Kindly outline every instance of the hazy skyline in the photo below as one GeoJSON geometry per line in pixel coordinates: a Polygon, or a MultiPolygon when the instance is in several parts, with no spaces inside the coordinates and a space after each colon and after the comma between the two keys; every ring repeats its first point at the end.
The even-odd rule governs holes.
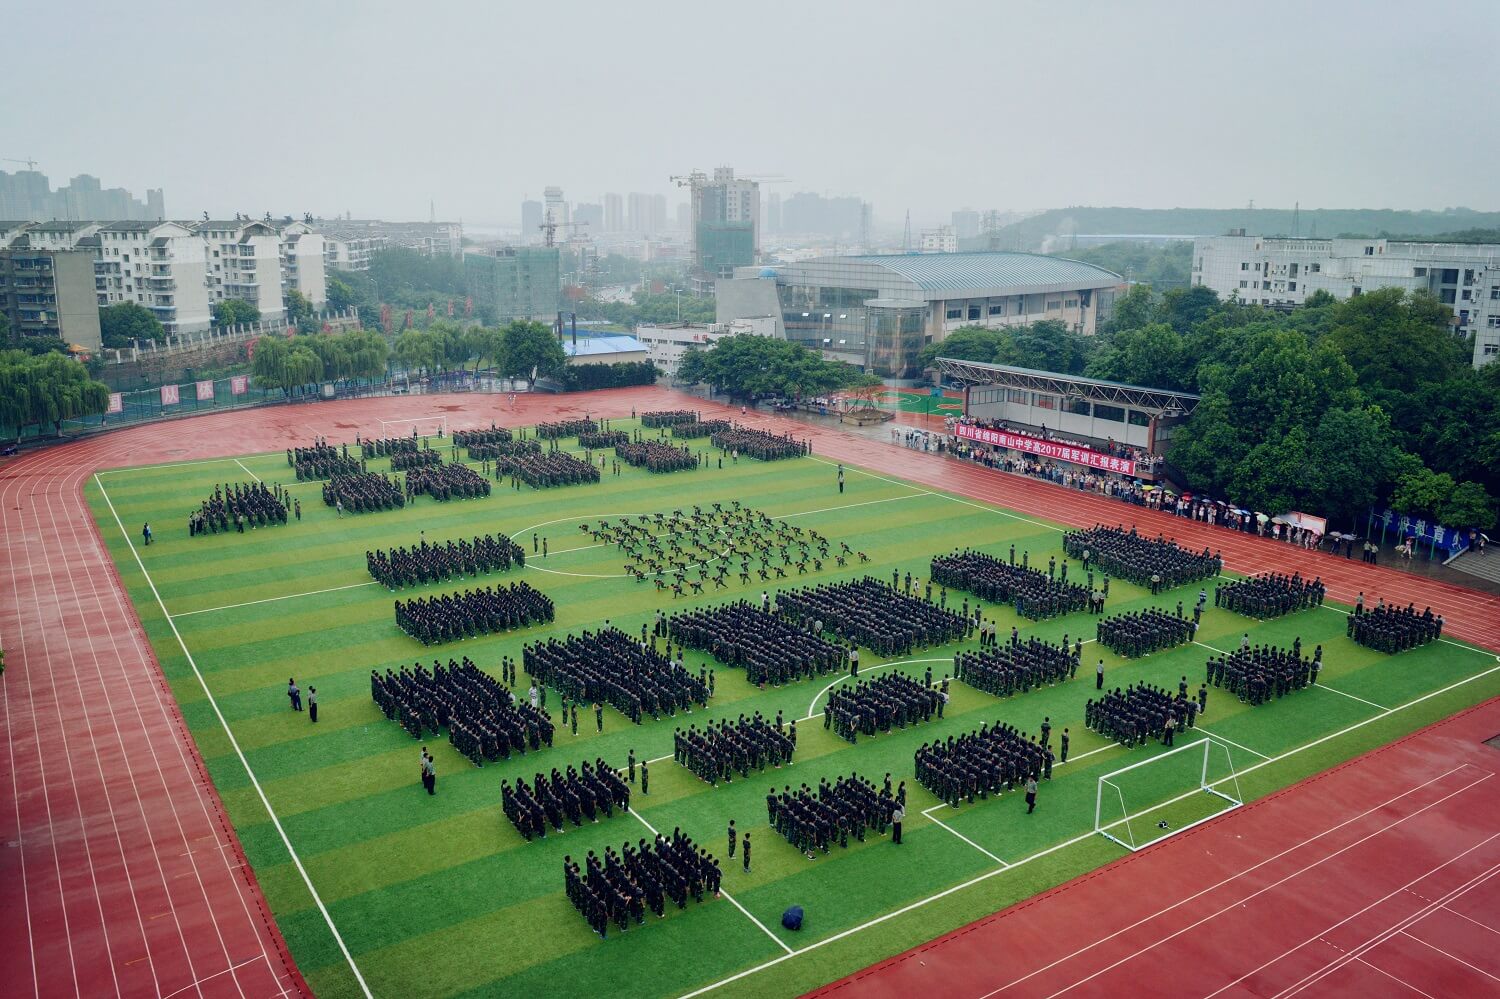
{"type": "Polygon", "coordinates": [[[1075,205],[1263,207],[1500,208],[1493,164],[1500,159],[1500,131],[1487,118],[1488,89],[1466,66],[1487,74],[1500,33],[1500,3],[1452,1],[1413,8],[1392,3],[1262,4],[1249,8],[1197,3],[902,3],[874,0],[859,4],[512,4],[262,3],[237,9],[195,4],[18,6],[3,15],[11,38],[31,40],[7,52],[9,94],[0,111],[0,157],[33,158],[56,185],[81,172],[138,194],[161,185],[170,216],[279,213],[426,218],[431,199],[439,216],[478,224],[516,221],[521,199],[557,183],[570,201],[596,201],[606,192],[645,191],[683,200],[667,177],[717,165],[790,178],[768,192],[814,191],[871,200],[882,225],[940,220],[957,207],[1038,208],[1075,205]]]}

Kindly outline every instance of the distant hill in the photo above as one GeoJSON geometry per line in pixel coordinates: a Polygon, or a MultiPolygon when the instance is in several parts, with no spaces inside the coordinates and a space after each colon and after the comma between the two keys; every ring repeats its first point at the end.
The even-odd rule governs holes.
{"type": "MultiPolygon", "coordinates": [[[[1072,235],[1117,235],[1123,238],[1142,235],[1221,235],[1233,228],[1244,228],[1250,235],[1293,235],[1293,210],[1276,208],[1256,209],[1147,209],[1112,207],[1077,207],[1050,210],[999,229],[999,250],[1065,250],[1072,235]]],[[[1500,228],[1500,212],[1481,212],[1459,208],[1439,211],[1411,211],[1364,209],[1304,209],[1299,212],[1295,234],[1302,236],[1398,236],[1425,238],[1464,231],[1500,228]]],[[[985,239],[962,240],[962,249],[985,248],[985,239]]]]}

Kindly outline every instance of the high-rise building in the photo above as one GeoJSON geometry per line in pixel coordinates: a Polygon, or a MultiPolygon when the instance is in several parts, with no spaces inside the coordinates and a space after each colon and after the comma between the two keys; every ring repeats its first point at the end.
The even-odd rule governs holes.
{"type": "Polygon", "coordinates": [[[571,221],[586,225],[588,233],[597,233],[605,230],[605,209],[603,205],[595,203],[578,203],[573,209],[571,221]]]}
{"type": "Polygon", "coordinates": [[[781,232],[783,228],[782,222],[783,218],[782,200],[780,194],[773,192],[768,195],[767,199],[764,226],[765,232],[781,232]]]}
{"type": "Polygon", "coordinates": [[[1201,237],[1194,241],[1191,282],[1213,289],[1222,297],[1285,310],[1304,304],[1308,295],[1321,290],[1341,300],[1383,287],[1430,293],[1451,311],[1453,328],[1474,338],[1472,363],[1476,368],[1500,358],[1500,244],[1456,244],[1376,238],[1289,238],[1246,235],[1240,230],[1225,236],[1201,237]]]}
{"type": "Polygon", "coordinates": [[[715,278],[732,276],[735,267],[751,265],[759,258],[759,235],[761,212],[758,182],[736,178],[732,167],[716,167],[711,179],[696,170],[689,177],[692,210],[695,290],[703,294],[711,293],[715,278]]]}
{"type": "Polygon", "coordinates": [[[208,290],[211,303],[231,299],[243,300],[256,307],[264,320],[280,319],[284,314],[281,275],[281,234],[273,223],[242,218],[234,220],[206,220],[193,223],[194,232],[206,242],[208,250],[208,290]]]}
{"type": "Polygon", "coordinates": [[[557,313],[561,287],[560,250],[555,247],[505,247],[492,251],[469,251],[463,256],[467,288],[481,314],[492,311],[494,320],[527,319],[551,321],[557,313]]]}
{"type": "Polygon", "coordinates": [[[675,227],[679,232],[686,233],[690,232],[691,228],[691,205],[685,201],[676,205],[675,216],[675,227]]]}
{"type": "Polygon", "coordinates": [[[957,239],[969,239],[979,236],[981,229],[981,213],[972,209],[965,208],[951,213],[951,224],[957,239]]]}
{"type": "Polygon", "coordinates": [[[924,253],[953,253],[958,251],[957,236],[952,226],[941,226],[935,229],[923,231],[921,235],[920,246],[920,251],[924,253]]]}
{"type": "Polygon", "coordinates": [[[74,177],[69,184],[52,191],[48,177],[41,172],[28,170],[11,174],[0,170],[0,218],[39,220],[87,220],[102,221],[125,220],[160,221],[164,216],[164,198],[161,189],[148,189],[144,203],[122,188],[104,189],[99,179],[85,173],[74,177]]]}
{"type": "MultiPolygon", "coordinates": [[[[196,232],[193,223],[120,221],[101,225],[95,234],[97,258],[93,266],[97,308],[131,301],[151,310],[169,335],[207,329],[212,323],[211,251],[208,241],[196,232]]],[[[282,295],[279,257],[266,273],[274,275],[276,308],[279,312],[282,295]]]]}
{"type": "Polygon", "coordinates": [[[799,192],[786,199],[781,206],[780,217],[781,231],[788,233],[822,235],[851,240],[858,239],[862,229],[864,203],[856,197],[827,198],[815,193],[799,192]]]}
{"type": "Polygon", "coordinates": [[[0,315],[7,317],[12,342],[46,340],[98,350],[101,345],[100,320],[94,292],[94,266],[97,223],[54,222],[43,225],[0,223],[0,315]]]}
{"type": "Polygon", "coordinates": [[[564,200],[562,188],[556,186],[549,186],[544,189],[544,222],[560,225],[570,221],[568,203],[564,200]]]}
{"type": "Polygon", "coordinates": [[[603,231],[612,233],[625,231],[624,202],[622,196],[617,193],[606,193],[603,200],[603,231]]]}
{"type": "Polygon", "coordinates": [[[655,199],[653,195],[639,192],[631,192],[628,197],[628,206],[629,210],[628,227],[629,231],[645,235],[659,234],[666,226],[659,224],[655,214],[655,199]]]}
{"type": "Polygon", "coordinates": [[[542,241],[542,235],[540,228],[543,222],[544,207],[542,202],[533,200],[524,200],[521,205],[521,232],[520,239],[522,243],[533,243],[542,241]]]}
{"type": "Polygon", "coordinates": [[[303,221],[281,225],[281,239],[280,252],[282,292],[296,291],[303,295],[315,308],[321,310],[326,306],[327,298],[325,237],[303,221]]]}

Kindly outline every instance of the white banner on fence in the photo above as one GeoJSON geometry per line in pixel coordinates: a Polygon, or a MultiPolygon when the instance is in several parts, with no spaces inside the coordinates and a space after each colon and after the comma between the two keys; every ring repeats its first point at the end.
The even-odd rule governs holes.
{"type": "Polygon", "coordinates": [[[179,388],[176,384],[162,385],[160,390],[161,398],[161,402],[163,406],[175,405],[179,403],[179,388]]]}
{"type": "Polygon", "coordinates": [[[196,396],[198,401],[212,400],[214,397],[214,382],[211,380],[201,380],[196,383],[196,396]]]}

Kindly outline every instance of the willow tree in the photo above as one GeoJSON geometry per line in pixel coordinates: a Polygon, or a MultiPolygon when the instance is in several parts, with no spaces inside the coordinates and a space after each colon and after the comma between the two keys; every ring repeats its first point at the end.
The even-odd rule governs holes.
{"type": "Polygon", "coordinates": [[[18,437],[26,427],[36,426],[40,430],[51,427],[54,433],[61,433],[63,421],[100,415],[107,409],[110,392],[105,384],[91,378],[83,365],[64,355],[56,352],[33,356],[23,351],[0,351],[0,426],[15,428],[18,437]]]}

